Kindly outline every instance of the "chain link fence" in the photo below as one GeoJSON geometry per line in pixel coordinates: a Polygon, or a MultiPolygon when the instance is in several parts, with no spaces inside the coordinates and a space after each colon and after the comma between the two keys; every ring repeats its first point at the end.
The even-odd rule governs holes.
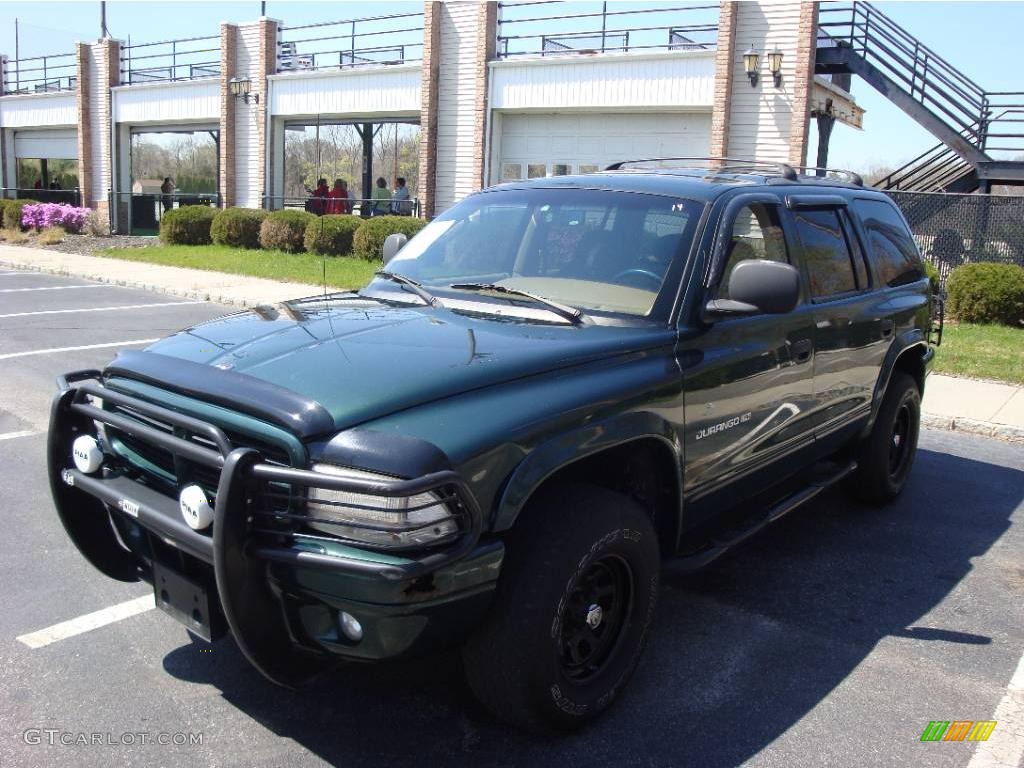
{"type": "Polygon", "coordinates": [[[959,194],[912,192],[888,192],[906,216],[912,232],[924,256],[938,269],[943,290],[950,271],[962,264],[976,262],[1012,263],[1024,267],[1024,196],[1010,196],[983,194],[959,194]]]}

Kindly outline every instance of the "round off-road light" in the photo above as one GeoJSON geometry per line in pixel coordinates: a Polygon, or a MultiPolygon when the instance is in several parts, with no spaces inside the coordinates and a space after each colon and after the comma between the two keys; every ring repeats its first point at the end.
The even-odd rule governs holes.
{"type": "Polygon", "coordinates": [[[78,470],[86,474],[95,473],[103,463],[103,453],[97,441],[91,436],[83,435],[74,440],[72,450],[74,463],[78,470]]]}
{"type": "Polygon", "coordinates": [[[199,486],[194,484],[185,487],[181,492],[179,498],[179,506],[185,521],[193,530],[201,530],[211,525],[214,518],[214,513],[203,489],[199,486]]]}
{"type": "Polygon", "coordinates": [[[343,634],[350,640],[354,642],[359,642],[363,636],[363,630],[360,622],[354,616],[342,610],[339,614],[339,623],[343,634]]]}

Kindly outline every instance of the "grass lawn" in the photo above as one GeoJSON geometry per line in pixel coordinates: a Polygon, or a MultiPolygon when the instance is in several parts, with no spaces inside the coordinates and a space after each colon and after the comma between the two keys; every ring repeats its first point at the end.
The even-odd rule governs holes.
{"type": "Polygon", "coordinates": [[[367,284],[380,265],[352,257],[323,257],[310,254],[290,254],[282,251],[250,250],[217,245],[195,246],[158,245],[138,248],[111,248],[96,252],[97,256],[244,275],[283,281],[322,285],[324,278],[324,265],[326,261],[326,280],[329,287],[344,289],[360,288],[367,284]]]}
{"type": "Polygon", "coordinates": [[[942,342],[936,353],[935,371],[940,373],[1024,384],[1024,329],[1005,326],[989,325],[959,324],[946,322],[942,342]]]}

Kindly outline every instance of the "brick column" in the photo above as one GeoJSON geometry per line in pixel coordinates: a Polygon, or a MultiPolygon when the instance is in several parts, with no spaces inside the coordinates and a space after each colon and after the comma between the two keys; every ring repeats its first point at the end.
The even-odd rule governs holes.
{"type": "Polygon", "coordinates": [[[258,156],[259,158],[257,175],[261,197],[260,208],[265,206],[264,196],[269,194],[269,180],[267,175],[268,129],[267,117],[268,111],[269,87],[268,76],[275,73],[277,62],[278,21],[263,17],[259,22],[260,36],[257,76],[253,83],[253,92],[259,94],[259,101],[256,107],[258,156]]]}
{"type": "Polygon", "coordinates": [[[109,216],[108,193],[112,185],[113,163],[111,97],[111,88],[120,83],[120,41],[107,39],[91,44],[78,43],[76,49],[77,74],[76,97],[78,108],[78,125],[79,183],[82,193],[82,205],[96,209],[101,216],[109,216]]]}
{"type": "Polygon", "coordinates": [[[418,195],[421,203],[421,215],[428,219],[434,216],[433,206],[436,175],[437,115],[440,41],[440,28],[439,21],[441,3],[434,0],[427,0],[424,4],[424,37],[422,65],[418,195]]]}
{"type": "Polygon", "coordinates": [[[92,170],[91,163],[92,149],[91,106],[89,97],[91,76],[90,71],[91,46],[86,43],[77,43],[75,52],[77,68],[76,85],[78,164],[78,176],[81,193],[81,205],[91,207],[92,170]]]}
{"type": "Polygon", "coordinates": [[[485,157],[489,144],[487,135],[489,98],[489,63],[495,56],[497,33],[497,24],[498,2],[482,2],[479,7],[477,50],[476,99],[476,132],[474,142],[474,173],[478,189],[483,187],[486,182],[484,175],[486,166],[485,157]]]}
{"type": "Polygon", "coordinates": [[[231,95],[231,89],[228,83],[235,74],[235,53],[238,47],[238,27],[233,24],[220,24],[220,151],[217,186],[220,193],[220,205],[225,208],[235,203],[235,97],[231,95]]]}
{"type": "Polygon", "coordinates": [[[94,139],[100,146],[100,167],[94,170],[94,182],[97,175],[103,180],[101,189],[97,190],[93,205],[101,219],[110,216],[110,200],[109,193],[114,188],[114,156],[115,148],[113,142],[112,88],[120,84],[120,40],[106,39],[98,42],[94,48],[98,53],[99,81],[98,86],[99,115],[94,117],[94,139]]]}
{"type": "Polygon", "coordinates": [[[730,121],[730,96],[732,89],[734,68],[732,64],[736,45],[735,4],[732,0],[721,0],[715,63],[715,79],[709,155],[713,157],[722,157],[727,155],[729,125],[730,121]]]}
{"type": "Polygon", "coordinates": [[[804,2],[801,4],[798,31],[796,69],[794,77],[792,105],[793,111],[789,158],[790,164],[805,166],[809,140],[810,98],[814,74],[815,57],[818,17],[818,2],[804,2]]]}

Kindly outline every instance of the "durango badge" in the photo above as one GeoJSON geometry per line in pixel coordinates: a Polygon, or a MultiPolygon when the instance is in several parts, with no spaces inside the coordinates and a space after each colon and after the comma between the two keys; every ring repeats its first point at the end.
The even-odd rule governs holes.
{"type": "Polygon", "coordinates": [[[201,530],[211,525],[214,517],[213,510],[209,503],[205,493],[200,486],[194,484],[186,487],[181,491],[179,498],[179,505],[185,522],[194,530],[201,530]]]}

